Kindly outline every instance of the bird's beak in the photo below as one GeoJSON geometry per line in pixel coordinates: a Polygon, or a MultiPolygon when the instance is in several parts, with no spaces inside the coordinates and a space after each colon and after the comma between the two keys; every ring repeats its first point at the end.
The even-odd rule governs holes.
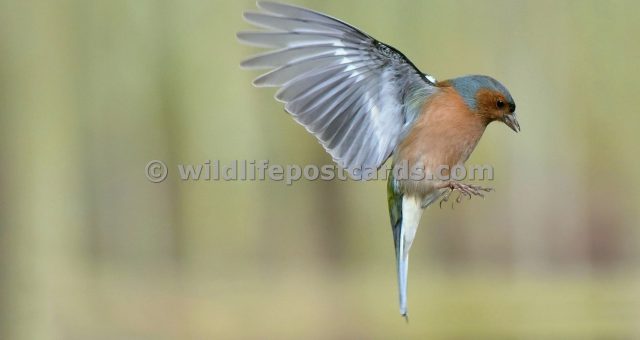
{"type": "Polygon", "coordinates": [[[517,120],[515,112],[504,116],[504,118],[503,122],[508,126],[514,131],[516,132],[516,133],[520,131],[520,126],[517,120]]]}

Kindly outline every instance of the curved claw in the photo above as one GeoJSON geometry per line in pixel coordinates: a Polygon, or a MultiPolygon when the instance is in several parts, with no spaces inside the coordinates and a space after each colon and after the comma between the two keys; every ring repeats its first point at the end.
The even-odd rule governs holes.
{"type": "Polygon", "coordinates": [[[450,196],[453,191],[453,190],[449,188],[445,194],[444,194],[442,199],[440,200],[439,205],[441,209],[442,207],[442,203],[444,203],[448,202],[450,196]]]}

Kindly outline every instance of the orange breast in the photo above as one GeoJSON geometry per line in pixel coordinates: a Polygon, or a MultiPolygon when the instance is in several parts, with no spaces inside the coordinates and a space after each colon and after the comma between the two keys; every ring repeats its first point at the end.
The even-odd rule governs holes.
{"type": "Polygon", "coordinates": [[[403,161],[407,161],[410,167],[416,164],[424,166],[425,170],[435,172],[441,165],[450,168],[458,164],[463,164],[468,158],[478,142],[486,127],[486,122],[479,116],[469,109],[460,95],[451,87],[442,87],[440,91],[427,100],[420,115],[417,119],[413,127],[399,146],[393,164],[399,164],[403,161]]]}

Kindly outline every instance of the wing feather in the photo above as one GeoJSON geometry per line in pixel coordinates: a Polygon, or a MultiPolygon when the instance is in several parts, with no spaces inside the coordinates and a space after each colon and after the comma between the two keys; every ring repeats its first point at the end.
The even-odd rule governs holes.
{"type": "Polygon", "coordinates": [[[431,77],[420,72],[402,53],[344,22],[321,13],[299,7],[284,4],[260,1],[257,6],[265,12],[248,12],[244,14],[245,20],[267,31],[237,33],[239,40],[250,45],[276,49],[255,56],[243,62],[241,66],[249,68],[266,68],[271,70],[254,80],[255,86],[280,87],[276,94],[276,99],[285,103],[285,110],[319,140],[321,144],[339,165],[349,170],[364,167],[378,167],[383,164],[393,151],[412,122],[418,114],[423,102],[437,90],[431,77]]]}

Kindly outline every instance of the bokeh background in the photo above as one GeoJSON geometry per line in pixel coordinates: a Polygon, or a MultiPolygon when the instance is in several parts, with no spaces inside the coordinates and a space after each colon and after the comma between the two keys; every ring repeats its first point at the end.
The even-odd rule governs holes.
{"type": "Polygon", "coordinates": [[[219,160],[223,165],[236,159],[267,160],[274,164],[329,164],[331,159],[308,133],[285,114],[270,89],[254,89],[249,82],[259,74],[239,69],[238,62],[259,50],[238,44],[234,33],[251,28],[241,20],[241,11],[255,8],[253,1],[186,0],[1,1],[0,10],[0,339],[36,339],[429,338],[624,339],[640,338],[640,186],[638,84],[640,77],[640,1],[408,1],[295,1],[345,20],[401,50],[423,70],[443,79],[471,73],[490,74],[505,84],[516,99],[522,132],[516,135],[503,125],[490,125],[469,163],[495,165],[494,193],[450,209],[428,208],[413,246],[409,286],[410,324],[398,316],[393,246],[387,212],[385,182],[300,181],[289,187],[281,182],[179,181],[176,164],[219,160]],[[143,174],[146,163],[156,158],[169,164],[169,178],[161,184],[150,183],[143,174]]]}

